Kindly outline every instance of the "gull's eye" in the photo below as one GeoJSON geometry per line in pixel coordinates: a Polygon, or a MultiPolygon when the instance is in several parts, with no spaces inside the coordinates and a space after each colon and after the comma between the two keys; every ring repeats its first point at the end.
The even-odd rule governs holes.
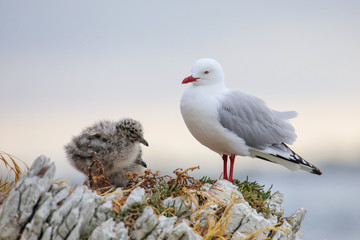
{"type": "Polygon", "coordinates": [[[206,75],[209,74],[209,71],[204,71],[204,75],[205,73],[206,75]]]}

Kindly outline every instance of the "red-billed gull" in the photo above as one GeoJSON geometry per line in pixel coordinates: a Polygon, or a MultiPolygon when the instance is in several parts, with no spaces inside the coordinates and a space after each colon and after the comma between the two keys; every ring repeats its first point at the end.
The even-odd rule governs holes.
{"type": "Polygon", "coordinates": [[[317,167],[306,161],[287,146],[287,144],[292,144],[296,138],[295,130],[287,120],[296,117],[297,113],[292,111],[286,112],[281,112],[273,110],[266,106],[264,101],[251,95],[229,89],[224,86],[224,74],[221,66],[215,59],[204,58],[195,62],[192,68],[192,75],[184,79],[181,83],[190,85],[184,92],[182,96],[180,106],[182,115],[186,125],[191,133],[201,144],[222,155],[223,161],[224,179],[233,180],[233,171],[235,156],[248,156],[258,158],[282,165],[292,170],[301,169],[321,176],[321,172],[317,167]],[[230,172],[228,177],[227,170],[227,160],[229,155],[230,157],[230,172]]]}

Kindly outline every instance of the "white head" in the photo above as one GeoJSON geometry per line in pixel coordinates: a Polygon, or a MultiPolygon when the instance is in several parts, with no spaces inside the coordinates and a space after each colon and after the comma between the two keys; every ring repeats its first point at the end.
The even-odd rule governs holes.
{"type": "Polygon", "coordinates": [[[207,85],[216,84],[224,81],[224,73],[221,66],[216,60],[208,58],[203,58],[198,60],[197,60],[192,67],[192,75],[186,78],[182,81],[182,84],[190,83],[191,82],[195,85],[207,85]]]}

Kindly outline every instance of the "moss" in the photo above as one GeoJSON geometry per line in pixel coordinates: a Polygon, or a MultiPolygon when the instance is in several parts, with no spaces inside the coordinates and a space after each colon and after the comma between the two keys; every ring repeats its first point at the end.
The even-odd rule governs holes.
{"type": "Polygon", "coordinates": [[[203,183],[201,184],[206,184],[207,183],[212,185],[216,183],[216,180],[214,180],[206,176],[202,177],[200,180],[199,178],[199,182],[203,183]]]}
{"type": "Polygon", "coordinates": [[[271,195],[271,191],[272,185],[271,186],[268,190],[265,190],[264,185],[261,185],[255,181],[251,182],[249,181],[247,176],[246,181],[241,181],[237,179],[233,180],[233,184],[237,186],[239,191],[243,194],[244,198],[250,205],[253,208],[259,213],[262,213],[265,217],[269,216],[271,212],[268,204],[265,203],[265,200],[269,199],[271,195]]]}
{"type": "Polygon", "coordinates": [[[165,206],[162,201],[169,197],[173,196],[174,197],[178,196],[180,192],[182,189],[181,185],[177,183],[169,184],[166,182],[159,182],[159,184],[153,188],[151,192],[148,195],[146,200],[149,205],[153,207],[154,210],[157,215],[164,215],[168,217],[172,216],[177,215],[175,210],[173,206],[165,206]]]}

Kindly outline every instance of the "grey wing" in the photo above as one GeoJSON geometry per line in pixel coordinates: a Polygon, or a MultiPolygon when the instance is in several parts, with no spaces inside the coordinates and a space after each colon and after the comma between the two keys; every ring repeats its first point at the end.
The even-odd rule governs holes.
{"type": "Polygon", "coordinates": [[[235,91],[231,91],[221,99],[221,105],[218,110],[220,123],[225,128],[233,132],[243,139],[248,146],[259,149],[264,149],[274,144],[286,143],[291,144],[296,140],[296,136],[294,128],[287,120],[296,116],[296,112],[280,112],[272,110],[265,105],[265,102],[253,96],[235,91]]]}

